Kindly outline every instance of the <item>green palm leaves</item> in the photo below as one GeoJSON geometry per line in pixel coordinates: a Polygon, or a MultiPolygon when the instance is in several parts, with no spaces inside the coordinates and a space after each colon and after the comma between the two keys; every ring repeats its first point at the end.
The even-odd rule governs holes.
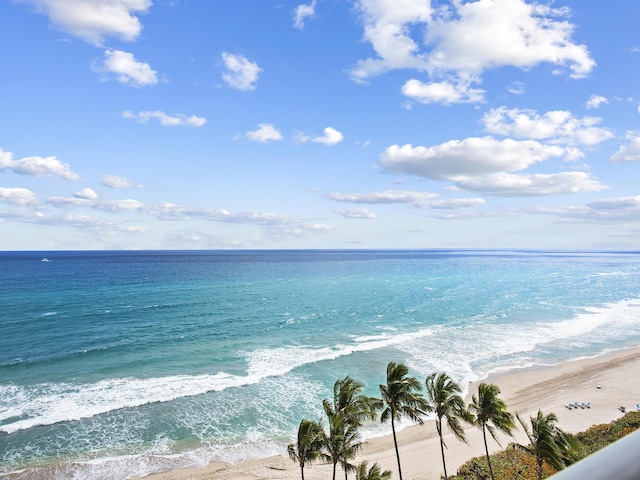
{"type": "MultiPolygon", "coordinates": [[[[304,466],[320,459],[333,465],[333,480],[335,480],[338,464],[343,469],[346,480],[349,472],[355,472],[356,480],[389,480],[391,471],[382,471],[375,462],[370,468],[366,461],[357,465],[353,462],[364,445],[360,435],[360,428],[368,421],[375,421],[380,410],[380,422],[391,424],[399,477],[402,480],[402,471],[397,436],[397,423],[404,417],[415,423],[422,424],[427,413],[434,413],[436,427],[439,438],[445,479],[448,479],[445,456],[444,423],[457,440],[466,442],[464,423],[472,424],[482,430],[486,456],[490,474],[494,478],[487,443],[487,431],[495,440],[498,431],[508,434],[515,428],[514,418],[507,410],[506,404],[500,397],[500,390],[496,385],[481,383],[469,406],[465,406],[460,385],[445,373],[434,373],[427,376],[424,384],[426,388],[424,397],[421,382],[415,377],[409,375],[409,368],[403,363],[389,362],[386,371],[386,383],[379,385],[381,399],[364,395],[365,385],[349,376],[339,379],[334,384],[332,397],[322,401],[326,428],[318,421],[302,420],[299,426],[297,442],[288,445],[288,452],[291,459],[299,464],[302,480],[304,480],[304,466]]],[[[545,416],[538,412],[538,417],[531,419],[531,430],[518,418],[529,438],[530,446],[517,446],[537,456],[539,466],[544,461],[556,466],[566,462],[571,451],[570,438],[555,426],[557,419],[554,414],[545,416]]]]}
{"type": "Polygon", "coordinates": [[[335,480],[337,463],[341,464],[346,476],[348,471],[352,471],[356,467],[349,462],[354,459],[358,451],[362,448],[363,444],[360,440],[359,429],[367,419],[372,420],[376,419],[376,413],[383,403],[378,399],[363,395],[364,384],[348,376],[338,380],[334,384],[333,400],[324,399],[323,406],[329,425],[329,434],[325,436],[325,449],[333,464],[333,479],[335,480]]]}
{"type": "Polygon", "coordinates": [[[432,408],[435,415],[435,420],[437,432],[439,436],[445,480],[448,478],[447,474],[444,450],[446,446],[443,439],[443,422],[446,421],[450,431],[454,434],[457,439],[466,442],[462,421],[473,423],[472,415],[466,409],[464,401],[460,395],[462,388],[445,373],[433,373],[426,378],[426,397],[432,408]]]}
{"type": "Polygon", "coordinates": [[[530,417],[531,429],[517,416],[518,420],[525,432],[530,442],[529,446],[523,446],[519,444],[511,444],[515,447],[525,451],[536,457],[538,468],[538,478],[541,480],[543,471],[543,463],[546,462],[557,469],[561,469],[572,462],[575,449],[574,440],[557,426],[557,416],[553,413],[544,415],[540,409],[535,417],[530,417]]]}
{"type": "Polygon", "coordinates": [[[398,466],[399,479],[402,480],[402,475],[400,458],[397,441],[395,423],[405,416],[416,423],[423,424],[422,416],[432,409],[431,408],[420,393],[421,387],[420,383],[417,378],[408,376],[408,367],[401,363],[390,362],[387,367],[386,383],[379,386],[383,402],[385,407],[381,415],[381,422],[385,423],[390,420],[391,425],[398,466]]]}
{"type": "Polygon", "coordinates": [[[495,385],[491,384],[481,383],[478,388],[478,395],[473,395],[472,402],[469,406],[469,410],[475,417],[474,424],[482,430],[485,448],[486,457],[492,479],[495,478],[493,473],[489,455],[486,433],[488,431],[497,443],[496,430],[510,435],[515,426],[513,415],[507,411],[506,403],[499,397],[500,389],[495,385]]]}
{"type": "Polygon", "coordinates": [[[297,436],[297,442],[288,445],[288,454],[291,459],[299,464],[300,467],[302,480],[304,480],[304,468],[306,464],[323,458],[322,450],[324,443],[324,432],[321,424],[312,420],[303,419],[300,423],[297,436]]]}

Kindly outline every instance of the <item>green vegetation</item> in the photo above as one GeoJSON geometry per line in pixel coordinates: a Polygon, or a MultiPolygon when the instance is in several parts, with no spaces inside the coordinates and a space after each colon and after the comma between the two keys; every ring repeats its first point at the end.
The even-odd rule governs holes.
{"type": "Polygon", "coordinates": [[[478,395],[472,395],[472,402],[469,406],[469,411],[475,415],[475,425],[482,430],[485,448],[487,462],[491,479],[495,480],[489,454],[486,434],[487,430],[498,444],[499,443],[496,437],[496,429],[510,435],[515,426],[513,415],[507,411],[506,403],[499,396],[500,390],[496,385],[481,383],[478,389],[478,395]]]}
{"type": "Polygon", "coordinates": [[[492,455],[488,454],[487,431],[495,439],[496,430],[509,434],[516,428],[513,415],[508,412],[505,402],[499,397],[500,391],[496,385],[481,383],[467,408],[460,396],[461,388],[445,373],[433,373],[425,378],[426,392],[423,396],[421,382],[410,374],[408,367],[401,363],[390,362],[387,367],[386,383],[379,386],[382,399],[363,395],[365,385],[347,376],[334,383],[333,398],[323,400],[324,422],[304,419],[300,422],[296,442],[288,445],[288,456],[299,465],[302,480],[306,466],[319,460],[333,465],[333,480],[339,463],[347,480],[349,472],[355,472],[355,480],[390,480],[392,474],[389,470],[382,471],[377,462],[370,466],[364,461],[357,465],[352,463],[363,446],[359,431],[365,421],[375,421],[380,411],[380,421],[391,425],[398,467],[398,477],[402,480],[401,464],[396,435],[396,422],[404,417],[422,425],[426,413],[434,412],[437,431],[439,436],[445,480],[540,480],[550,476],[560,469],[597,451],[640,427],[640,412],[631,412],[610,424],[593,426],[586,431],[575,435],[566,434],[558,427],[556,414],[539,412],[527,423],[516,416],[529,441],[528,446],[512,443],[507,449],[492,455]],[[473,424],[483,431],[485,455],[472,459],[460,467],[455,477],[447,477],[443,436],[444,421],[458,440],[466,442],[462,422],[473,424]]]}
{"type": "MultiPolygon", "coordinates": [[[[609,424],[596,425],[583,432],[573,435],[568,435],[570,441],[574,442],[575,454],[575,460],[582,459],[603,448],[630,433],[640,428],[640,412],[629,412],[623,417],[609,424]]],[[[541,478],[547,478],[557,472],[558,468],[551,465],[545,460],[542,465],[542,477],[539,473],[539,465],[535,454],[529,453],[519,448],[510,448],[491,455],[491,462],[496,480],[535,480],[541,478]]],[[[490,475],[486,458],[482,456],[471,459],[459,468],[455,480],[488,480],[490,475]]]]}
{"type": "Polygon", "coordinates": [[[523,445],[515,443],[510,446],[526,452],[534,456],[538,466],[538,480],[542,480],[543,472],[543,465],[545,462],[557,469],[560,469],[573,463],[576,459],[577,442],[569,435],[560,429],[557,425],[557,417],[553,412],[545,415],[539,409],[536,417],[530,417],[531,428],[517,415],[518,420],[527,436],[529,441],[529,445],[523,445]]]}

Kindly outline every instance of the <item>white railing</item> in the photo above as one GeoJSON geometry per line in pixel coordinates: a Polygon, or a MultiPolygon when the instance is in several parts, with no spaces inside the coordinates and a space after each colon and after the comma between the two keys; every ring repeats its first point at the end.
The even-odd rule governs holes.
{"type": "Polygon", "coordinates": [[[550,477],[553,480],[640,480],[640,429],[630,434],[550,477]]]}

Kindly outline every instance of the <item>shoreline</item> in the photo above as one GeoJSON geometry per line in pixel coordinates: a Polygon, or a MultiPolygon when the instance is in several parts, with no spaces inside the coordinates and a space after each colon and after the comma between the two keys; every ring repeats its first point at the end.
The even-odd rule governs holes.
{"type": "MultiPolygon", "coordinates": [[[[588,429],[592,425],[608,423],[624,415],[617,407],[625,406],[627,411],[634,410],[640,399],[640,346],[613,351],[603,355],[564,362],[553,366],[537,365],[490,374],[485,379],[468,385],[467,404],[481,382],[497,384],[511,414],[518,413],[525,422],[540,409],[545,413],[557,414],[559,427],[568,432],[574,433],[588,429]],[[590,402],[590,408],[567,409],[564,405],[576,402],[590,402]]],[[[299,466],[283,454],[261,459],[248,459],[236,464],[214,461],[205,466],[172,470],[140,477],[149,480],[267,479],[293,480],[300,478],[299,466]]],[[[439,479],[443,472],[439,441],[433,420],[428,420],[421,426],[414,424],[397,433],[404,478],[409,479],[439,479]]],[[[468,444],[458,441],[445,429],[447,472],[452,475],[464,463],[474,457],[484,454],[484,445],[480,431],[473,426],[465,428],[468,444]]],[[[393,471],[393,478],[397,477],[397,466],[391,434],[369,439],[365,447],[356,459],[356,463],[366,460],[371,464],[378,462],[382,468],[393,471]]],[[[305,467],[305,479],[318,480],[331,477],[332,465],[314,464],[305,467]]],[[[517,430],[513,437],[499,436],[502,448],[490,438],[489,451],[498,451],[514,441],[523,443],[527,441],[522,430],[517,430]]]]}

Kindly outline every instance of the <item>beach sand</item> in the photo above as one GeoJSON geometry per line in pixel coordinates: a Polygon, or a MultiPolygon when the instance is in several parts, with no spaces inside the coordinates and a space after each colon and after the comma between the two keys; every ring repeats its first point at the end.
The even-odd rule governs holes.
{"type": "MultiPolygon", "coordinates": [[[[498,385],[510,412],[519,414],[526,422],[540,409],[545,413],[555,412],[560,428],[569,432],[579,432],[597,424],[608,423],[624,415],[618,408],[623,405],[628,411],[636,409],[636,404],[640,403],[640,347],[595,358],[569,362],[553,367],[534,367],[492,376],[484,381],[498,385]],[[564,405],[576,402],[590,402],[591,408],[569,410],[564,405]]],[[[146,480],[188,480],[225,479],[244,480],[277,479],[294,480],[300,478],[300,469],[283,452],[283,456],[249,460],[234,465],[215,461],[204,467],[177,470],[146,476],[146,480]]],[[[424,425],[407,427],[398,434],[403,475],[404,479],[439,479],[443,473],[439,442],[433,421],[427,421],[424,425]]],[[[485,454],[481,431],[469,426],[467,430],[468,445],[458,441],[448,432],[445,437],[448,475],[455,473],[458,467],[470,459],[485,454]]],[[[394,478],[398,478],[396,459],[391,435],[370,440],[356,461],[378,462],[382,468],[391,470],[394,478]]],[[[305,479],[310,480],[331,479],[331,465],[315,464],[305,467],[305,479]]],[[[526,443],[526,436],[520,429],[512,437],[500,436],[502,447],[506,447],[512,441],[526,443]]],[[[501,450],[500,446],[490,438],[490,451],[501,450]]],[[[470,385],[471,394],[476,391],[478,385],[470,385]]],[[[343,478],[341,469],[337,476],[343,478]]]]}

